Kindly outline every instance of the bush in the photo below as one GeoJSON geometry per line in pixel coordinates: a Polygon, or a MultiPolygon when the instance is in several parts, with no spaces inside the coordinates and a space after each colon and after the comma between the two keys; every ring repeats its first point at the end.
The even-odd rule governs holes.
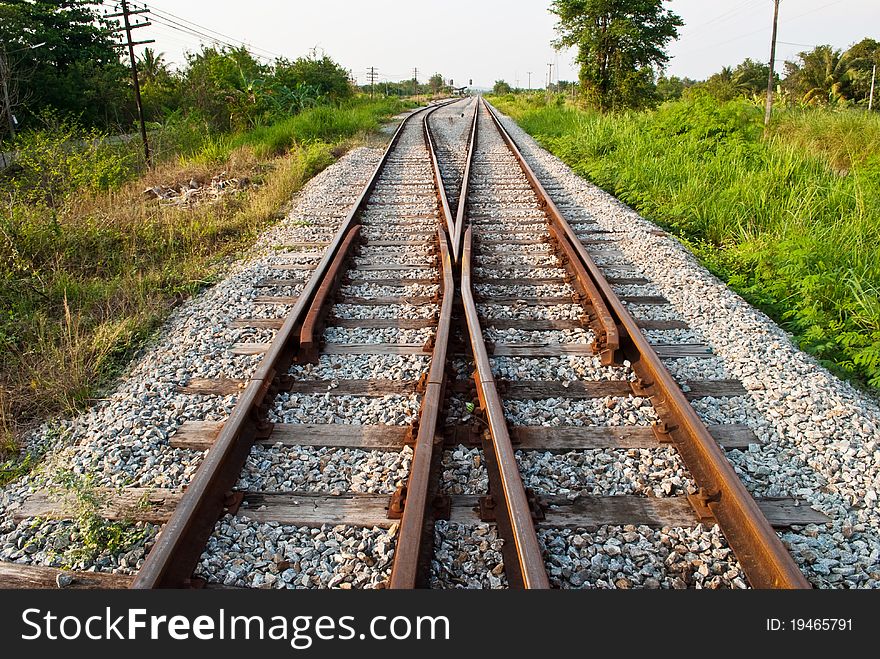
{"type": "Polygon", "coordinates": [[[139,164],[135,151],[113,143],[108,135],[95,130],[82,130],[72,123],[48,116],[54,126],[20,134],[14,144],[17,155],[15,165],[0,181],[0,191],[32,204],[44,204],[55,209],[72,195],[87,191],[93,192],[118,186],[136,174],[139,164]]]}

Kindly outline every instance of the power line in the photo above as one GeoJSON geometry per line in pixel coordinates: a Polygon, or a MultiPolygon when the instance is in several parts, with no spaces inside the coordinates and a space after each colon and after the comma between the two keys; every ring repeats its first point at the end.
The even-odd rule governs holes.
{"type": "MultiPolygon", "coordinates": [[[[280,58],[284,56],[268,49],[248,44],[247,42],[225,34],[208,27],[187,19],[183,18],[165,10],[161,10],[151,6],[144,1],[143,5],[150,8],[154,16],[157,15],[168,21],[178,25],[185,24],[180,27],[186,27],[191,26],[203,32],[207,32],[232,42],[248,48],[261,51],[275,58],[280,58]]],[[[227,46],[232,44],[227,42],[227,46]]]]}
{"type": "MultiPolygon", "coordinates": [[[[677,57],[680,57],[704,51],[710,48],[716,48],[719,46],[728,44],[750,36],[766,32],[769,28],[765,26],[759,29],[744,33],[721,42],[715,42],[707,46],[688,51],[678,54],[677,57]]],[[[800,18],[843,2],[845,0],[834,0],[834,1],[820,6],[807,11],[785,19],[779,22],[782,26],[800,18]]]]}
{"type": "Polygon", "coordinates": [[[778,40],[777,43],[786,45],[802,47],[813,48],[819,47],[814,44],[806,44],[789,42],[778,40]]]}
{"type": "Polygon", "coordinates": [[[737,16],[742,12],[744,12],[754,8],[763,3],[764,0],[749,0],[749,1],[726,11],[712,18],[701,24],[694,26],[693,30],[699,30],[715,23],[723,23],[737,16]]]}
{"type": "Polygon", "coordinates": [[[195,36],[208,42],[227,47],[233,50],[243,49],[256,59],[260,59],[273,62],[273,58],[253,51],[247,45],[228,42],[199,31],[179,26],[160,17],[154,17],[154,21],[158,24],[179,32],[195,36]]]}
{"type": "MultiPolygon", "coordinates": [[[[211,43],[237,50],[243,48],[255,58],[269,61],[282,56],[265,49],[250,45],[245,42],[229,37],[212,29],[176,16],[167,12],[150,7],[145,3],[141,3],[142,9],[149,9],[152,15],[152,20],[157,24],[186,35],[193,36],[211,43]],[[269,53],[272,57],[254,51],[256,50],[262,51],[265,53],[269,53]],[[223,39],[212,35],[220,35],[223,39]]],[[[118,10],[119,4],[104,0],[103,6],[118,10]]]]}

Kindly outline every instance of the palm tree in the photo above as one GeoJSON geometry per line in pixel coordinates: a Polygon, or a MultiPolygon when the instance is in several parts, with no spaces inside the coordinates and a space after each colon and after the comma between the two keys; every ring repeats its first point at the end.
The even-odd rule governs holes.
{"type": "Polygon", "coordinates": [[[850,53],[835,49],[828,45],[817,46],[813,51],[799,53],[800,63],[786,62],[786,85],[807,104],[813,104],[827,102],[835,103],[850,98],[850,72],[853,62],[850,53]]]}
{"type": "Polygon", "coordinates": [[[718,82],[732,82],[734,73],[732,67],[728,66],[723,66],[720,72],[716,74],[718,82]]]}
{"type": "Polygon", "coordinates": [[[157,53],[149,47],[144,49],[143,54],[138,62],[140,70],[145,80],[154,81],[161,76],[168,75],[168,70],[167,65],[164,59],[164,53],[157,53]]]}

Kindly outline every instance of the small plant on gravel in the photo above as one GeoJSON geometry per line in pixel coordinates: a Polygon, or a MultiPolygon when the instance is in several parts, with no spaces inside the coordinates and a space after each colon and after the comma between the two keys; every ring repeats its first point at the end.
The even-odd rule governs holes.
{"type": "MultiPolygon", "coordinates": [[[[130,550],[132,546],[147,539],[150,533],[148,526],[136,523],[128,519],[113,521],[105,519],[100,513],[101,509],[106,503],[106,497],[98,491],[91,476],[83,476],[70,471],[61,471],[57,476],[57,486],[51,490],[55,494],[64,498],[65,502],[73,508],[74,529],[70,535],[70,545],[62,555],[68,569],[78,564],[88,563],[103,555],[116,555],[130,550]]],[[[147,493],[138,505],[146,505],[147,493]]]]}
{"type": "Polygon", "coordinates": [[[7,459],[0,461],[0,488],[24,475],[34,472],[49,449],[63,445],[71,435],[69,429],[59,423],[48,423],[42,435],[42,441],[38,444],[30,446],[27,451],[19,453],[10,438],[8,446],[0,448],[0,455],[3,455],[3,448],[6,450],[7,459]]]}

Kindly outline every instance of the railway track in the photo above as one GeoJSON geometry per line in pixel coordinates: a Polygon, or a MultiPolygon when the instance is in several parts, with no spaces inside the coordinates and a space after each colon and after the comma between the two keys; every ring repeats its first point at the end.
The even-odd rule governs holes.
{"type": "MultiPolygon", "coordinates": [[[[731,381],[692,381],[681,391],[662,361],[706,354],[698,344],[649,343],[645,333],[681,330],[675,323],[638,316],[637,310],[665,304],[658,296],[618,293],[647,283],[614,256],[614,239],[575,209],[557,208],[489,106],[477,98],[419,110],[402,123],[360,195],[327,245],[291,245],[279,254],[254,303],[288,310],[282,318],[259,314],[233,321],[264,339],[231,347],[235,354],[263,356],[249,381],[207,380],[189,383],[189,391],[215,395],[236,392],[236,405],[225,422],[187,422],[171,440],[172,446],[208,452],[184,492],[131,491],[107,504],[104,514],[164,524],[144,563],[133,577],[80,577],[84,583],[151,588],[216,584],[237,585],[245,573],[259,572],[249,585],[413,588],[456,584],[442,551],[450,526],[481,527],[481,547],[501,548],[504,560],[491,565],[492,585],[532,588],[591,584],[559,559],[558,547],[585,529],[599,529],[608,542],[591,554],[611,561],[603,569],[613,578],[619,547],[660,528],[721,527],[711,549],[731,581],[742,571],[754,588],[801,588],[809,586],[772,528],[822,521],[822,516],[794,500],[752,500],[722,452],[756,441],[743,426],[704,426],[689,401],[738,394],[742,387],[731,381]],[[309,573],[317,561],[366,564],[323,580],[309,573]],[[214,565],[213,552],[231,556],[232,548],[252,562],[235,561],[242,574],[214,565]],[[311,562],[294,545],[318,545],[320,558],[311,562]],[[294,466],[299,460],[315,467],[304,476],[294,466]],[[357,466],[335,463],[342,452],[357,466]],[[343,478],[324,477],[335,468],[343,478]]],[[[32,585],[54,578],[51,570],[16,576],[0,565],[0,583],[32,585]]],[[[38,496],[21,514],[64,515],[64,503],[38,496]]]]}

